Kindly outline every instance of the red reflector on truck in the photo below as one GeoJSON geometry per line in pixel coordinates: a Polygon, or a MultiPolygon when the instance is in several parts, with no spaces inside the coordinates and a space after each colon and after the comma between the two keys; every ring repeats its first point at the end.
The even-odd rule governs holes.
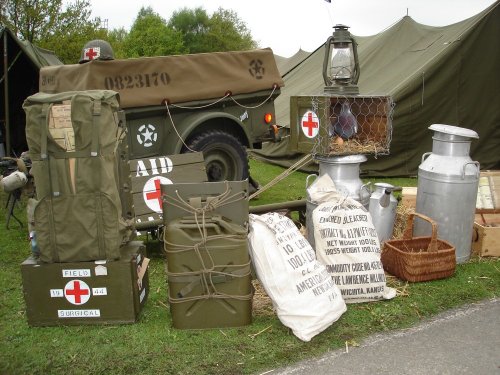
{"type": "Polygon", "coordinates": [[[266,124],[270,124],[272,122],[273,118],[272,114],[270,113],[266,113],[264,117],[264,120],[266,124]]]}

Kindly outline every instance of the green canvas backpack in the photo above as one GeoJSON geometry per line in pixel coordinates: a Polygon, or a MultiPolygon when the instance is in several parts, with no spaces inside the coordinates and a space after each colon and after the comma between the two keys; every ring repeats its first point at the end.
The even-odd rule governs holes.
{"type": "Polygon", "coordinates": [[[125,124],[121,125],[118,118],[119,98],[117,92],[102,90],[79,91],[55,94],[39,93],[27,98],[23,105],[26,115],[26,135],[32,166],[31,173],[34,177],[38,202],[34,209],[34,218],[37,240],[40,250],[40,259],[44,262],[67,262],[86,261],[104,259],[111,260],[120,258],[119,247],[127,241],[131,233],[132,219],[127,223],[122,216],[122,207],[120,199],[120,159],[117,153],[119,141],[125,131],[125,124]]]}

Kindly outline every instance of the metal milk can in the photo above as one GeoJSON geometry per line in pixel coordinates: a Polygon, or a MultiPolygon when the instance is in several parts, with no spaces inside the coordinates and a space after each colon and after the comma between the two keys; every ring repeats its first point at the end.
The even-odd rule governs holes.
{"type": "MultiPolygon", "coordinates": [[[[430,217],[438,223],[438,237],[451,243],[456,247],[456,257],[457,263],[464,263],[470,258],[472,233],[479,180],[480,168],[479,162],[472,160],[469,155],[470,145],[473,139],[479,138],[477,133],[472,130],[449,125],[433,124],[428,128],[434,131],[432,151],[424,154],[418,172],[418,184],[416,204],[416,212],[421,213],[430,217]]],[[[421,220],[416,220],[414,227],[414,236],[428,236],[432,233],[430,226],[421,220]]]]}
{"type": "MultiPolygon", "coordinates": [[[[366,208],[368,208],[370,197],[370,191],[368,187],[369,184],[364,184],[359,177],[359,165],[367,160],[366,156],[362,155],[352,155],[348,156],[340,157],[315,156],[315,160],[319,162],[319,177],[327,173],[333,181],[338,192],[360,202],[366,208]]],[[[315,248],[314,233],[314,227],[312,221],[312,212],[318,205],[312,202],[309,193],[309,188],[315,183],[316,175],[309,175],[306,180],[306,216],[307,238],[313,249],[315,248]]]]}
{"type": "Polygon", "coordinates": [[[318,205],[318,204],[312,202],[310,193],[310,189],[316,181],[318,177],[315,173],[307,176],[306,181],[306,221],[307,235],[307,239],[312,248],[315,250],[314,227],[312,219],[312,215],[313,211],[318,205]]]}
{"type": "Polygon", "coordinates": [[[328,174],[335,184],[337,191],[361,203],[364,207],[368,209],[369,201],[371,193],[368,187],[368,184],[363,184],[363,183],[359,176],[361,163],[367,160],[366,156],[362,155],[350,155],[348,156],[335,157],[319,156],[315,156],[315,160],[317,160],[319,164],[319,175],[328,174]]]}
{"type": "Polygon", "coordinates": [[[370,197],[369,206],[369,211],[380,242],[380,243],[391,238],[393,234],[394,225],[396,216],[396,212],[398,201],[391,192],[402,190],[402,187],[396,187],[387,183],[380,182],[374,184],[375,189],[370,197]]]}

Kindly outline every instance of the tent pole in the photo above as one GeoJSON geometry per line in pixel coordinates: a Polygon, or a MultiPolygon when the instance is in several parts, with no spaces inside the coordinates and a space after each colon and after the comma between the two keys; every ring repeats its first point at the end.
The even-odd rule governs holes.
{"type": "Polygon", "coordinates": [[[4,31],[3,35],[4,39],[4,83],[4,94],[5,116],[5,136],[6,156],[10,156],[11,152],[10,135],[10,121],[9,100],[9,95],[8,97],[9,92],[8,65],[8,49],[7,45],[8,41],[7,36],[7,32],[4,31]]]}

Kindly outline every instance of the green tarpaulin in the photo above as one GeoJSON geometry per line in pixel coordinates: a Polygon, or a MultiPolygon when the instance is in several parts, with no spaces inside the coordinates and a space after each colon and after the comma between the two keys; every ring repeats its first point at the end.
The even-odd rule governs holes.
{"type": "MultiPolygon", "coordinates": [[[[376,35],[357,38],[361,72],[359,81],[360,95],[391,95],[396,104],[393,120],[393,130],[390,155],[373,158],[361,165],[362,172],[372,176],[401,176],[416,175],[422,154],[432,150],[432,133],[428,128],[431,124],[438,123],[458,126],[475,130],[481,138],[472,142],[471,157],[480,162],[482,169],[500,169],[500,48],[500,9],[499,1],[475,16],[452,25],[441,27],[433,27],[419,24],[407,15],[391,27],[376,35]]],[[[303,95],[322,95],[324,86],[322,68],[325,50],[323,44],[299,64],[283,75],[285,85],[275,103],[278,124],[289,126],[290,96],[303,95]]],[[[299,155],[288,152],[285,139],[283,144],[268,144],[261,150],[255,153],[256,157],[285,166],[291,165],[299,155]]]]}

